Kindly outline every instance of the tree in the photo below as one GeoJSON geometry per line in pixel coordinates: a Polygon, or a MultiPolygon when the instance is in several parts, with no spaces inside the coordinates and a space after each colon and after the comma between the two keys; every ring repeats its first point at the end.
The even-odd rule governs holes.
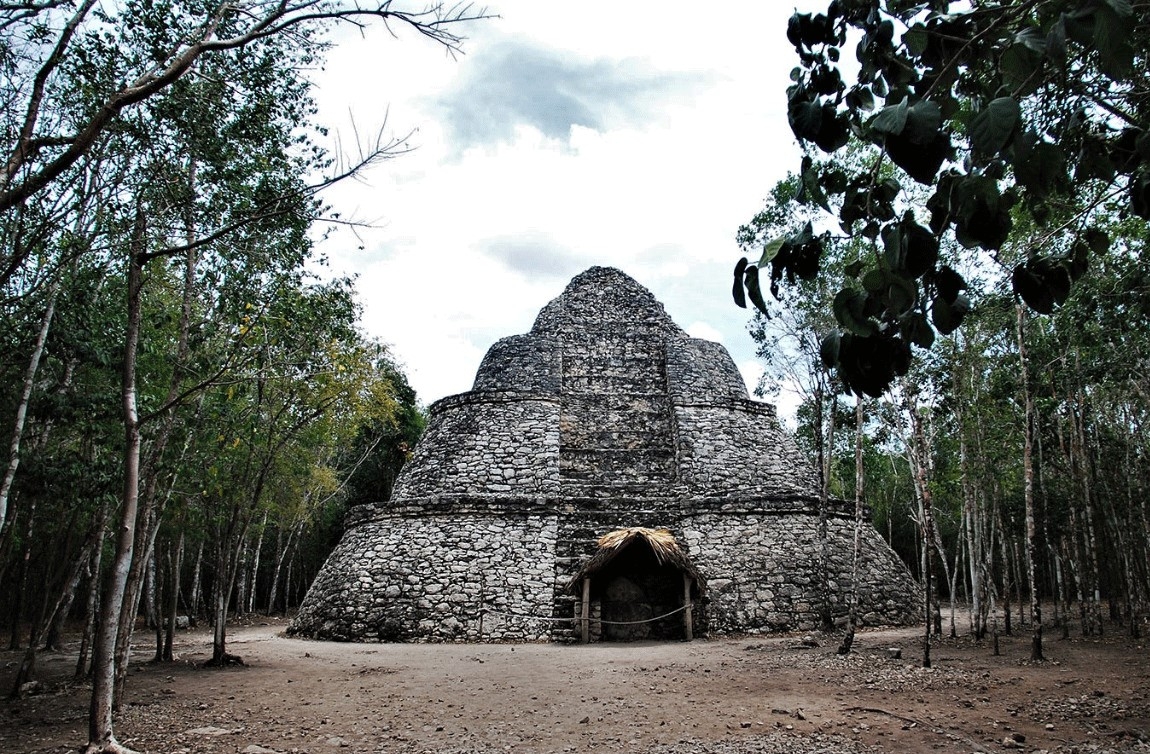
{"type": "MultiPolygon", "coordinates": [[[[133,1],[102,7],[91,0],[52,0],[0,7],[0,69],[4,82],[0,116],[0,301],[24,311],[4,340],[18,346],[23,368],[11,375],[21,387],[3,407],[14,418],[0,502],[0,552],[9,563],[8,504],[21,489],[20,442],[30,426],[42,436],[50,422],[28,423],[46,361],[55,367],[51,323],[62,311],[55,297],[70,297],[74,266],[100,266],[114,290],[128,289],[114,331],[122,334],[104,365],[120,371],[122,441],[101,448],[123,447],[119,509],[110,512],[116,539],[103,574],[91,573],[91,583],[105,582],[95,638],[88,752],[125,752],[112,733],[112,715],[143,578],[196,412],[181,410],[227,375],[234,378],[251,354],[235,338],[234,298],[241,280],[264,281],[280,270],[296,271],[310,258],[309,226],[323,215],[316,192],[372,162],[402,151],[402,142],[378,142],[349,162],[329,157],[312,139],[314,110],[302,72],[320,61],[325,28],[336,22],[393,21],[454,50],[460,42],[456,23],[482,16],[463,6],[406,10],[389,1],[369,6],[314,0],[291,3],[258,2],[244,6],[133,1]]],[[[19,544],[30,554],[39,516],[29,496],[19,544]]],[[[75,563],[100,563],[78,550],[75,563]]],[[[103,537],[102,513],[90,529],[103,537]]]]}
{"type": "MultiPolygon", "coordinates": [[[[954,332],[970,309],[967,276],[939,258],[940,242],[951,237],[976,261],[983,252],[993,259],[1015,233],[1016,215],[1023,213],[1039,232],[1027,235],[1028,249],[1009,269],[1013,291],[1035,311],[1048,314],[1067,300],[1072,284],[1111,243],[1099,220],[1109,199],[1121,199],[1121,213],[1150,221],[1150,89],[1143,74],[1150,52],[1150,10],[1144,2],[1047,0],[918,3],[901,0],[833,0],[822,14],[794,13],[786,33],[800,58],[787,93],[789,125],[804,148],[798,199],[836,216],[845,234],[879,240],[871,259],[848,270],[852,284],[842,287],[832,306],[839,330],[824,339],[824,356],[851,393],[878,396],[909,368],[913,347],[930,348],[936,335],[954,332]],[[868,164],[857,166],[815,157],[815,149],[832,156],[856,140],[874,144],[880,150],[868,164]],[[854,83],[845,82],[839,60],[848,41],[854,44],[859,65],[854,83]],[[908,196],[910,207],[901,212],[897,204],[915,182],[929,189],[924,200],[908,196]]],[[[766,244],[758,260],[741,259],[735,270],[736,299],[744,289],[757,307],[763,300],[761,280],[769,277],[772,293],[781,282],[819,278],[828,234],[811,231],[785,236],[766,244]]]]}
{"type": "MultiPolygon", "coordinates": [[[[69,171],[90,153],[105,133],[116,125],[123,111],[164,91],[189,74],[203,58],[242,51],[270,38],[288,37],[317,50],[314,29],[339,21],[360,24],[374,19],[402,24],[454,50],[462,39],[453,31],[460,22],[483,17],[465,6],[430,5],[421,10],[400,9],[390,0],[371,5],[313,0],[290,2],[258,0],[239,9],[228,3],[194,5],[129,1],[111,9],[97,7],[95,0],[83,0],[77,5],[66,0],[49,0],[43,3],[15,3],[1,9],[6,38],[3,46],[4,60],[14,90],[6,91],[0,152],[6,156],[0,171],[0,214],[15,209],[55,184],[69,182],[69,171]]],[[[0,260],[0,283],[25,260],[20,251],[0,260]]]]}

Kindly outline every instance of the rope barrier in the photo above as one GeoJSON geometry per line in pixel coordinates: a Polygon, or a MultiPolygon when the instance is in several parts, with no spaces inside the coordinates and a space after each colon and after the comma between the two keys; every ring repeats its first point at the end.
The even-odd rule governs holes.
{"type": "MultiPolygon", "coordinates": [[[[577,617],[562,618],[539,616],[529,614],[500,611],[484,607],[480,609],[480,614],[490,614],[508,617],[522,618],[548,622],[569,622],[580,623],[585,619],[577,617]]],[[[634,621],[614,621],[591,618],[587,620],[603,625],[639,625],[658,621],[684,611],[694,605],[684,605],[662,615],[647,619],[634,621]]]]}

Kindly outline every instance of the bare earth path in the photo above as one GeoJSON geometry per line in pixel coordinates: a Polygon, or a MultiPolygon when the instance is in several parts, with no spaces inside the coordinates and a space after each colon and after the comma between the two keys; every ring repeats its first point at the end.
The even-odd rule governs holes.
{"type": "MultiPolygon", "coordinates": [[[[233,629],[229,650],[242,656],[249,666],[214,671],[196,667],[210,656],[210,634],[203,630],[180,634],[177,650],[183,662],[172,665],[134,664],[118,729],[123,742],[150,753],[269,752],[664,752],[735,754],[762,752],[1092,752],[1150,752],[1150,666],[1146,645],[1117,635],[1101,641],[1047,640],[1049,663],[1028,664],[1028,637],[1002,637],[1000,657],[967,639],[947,640],[933,647],[934,669],[920,669],[917,629],[860,633],[855,654],[845,660],[833,654],[838,638],[815,636],[820,646],[804,647],[797,636],[707,640],[690,643],[568,645],[372,645],[312,642],[282,637],[282,620],[233,629]],[[901,647],[903,659],[890,659],[887,647],[901,647]]],[[[43,654],[39,668],[50,690],[17,702],[0,702],[0,752],[72,751],[83,741],[88,688],[51,686],[70,675],[73,654],[43,654]]],[[[1,652],[0,694],[8,691],[19,653],[1,652]]]]}

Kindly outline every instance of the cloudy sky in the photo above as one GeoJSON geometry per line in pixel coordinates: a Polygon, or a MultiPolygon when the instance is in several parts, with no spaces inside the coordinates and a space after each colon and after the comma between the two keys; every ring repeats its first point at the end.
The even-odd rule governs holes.
{"type": "Polygon", "coordinates": [[[325,197],[344,216],[372,226],[335,234],[322,245],[335,271],[358,273],[367,332],[390,344],[424,403],[469,389],[483,353],[497,338],[528,331],[538,311],[576,274],[593,265],[617,266],[651,290],[677,323],[693,335],[724,343],[753,389],[758,372],[746,326],[748,315],[730,300],[731,270],[739,255],[733,234],[758,210],[769,189],[800,161],[785,115],[785,90],[794,58],[784,34],[793,5],[749,0],[716,5],[657,2],[502,0],[485,6],[496,18],[467,25],[464,54],[453,58],[427,39],[381,27],[340,33],[325,70],[316,75],[321,121],[337,134],[346,152],[376,136],[406,138],[414,150],[374,168],[359,181],[335,188],[325,197]]]}

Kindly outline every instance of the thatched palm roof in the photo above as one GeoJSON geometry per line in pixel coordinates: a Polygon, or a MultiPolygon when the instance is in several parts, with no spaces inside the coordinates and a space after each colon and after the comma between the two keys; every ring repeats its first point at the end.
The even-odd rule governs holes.
{"type": "Polygon", "coordinates": [[[602,570],[629,546],[641,540],[649,546],[659,565],[669,565],[688,574],[695,582],[699,589],[703,590],[703,583],[697,571],[670,531],[663,529],[654,529],[643,527],[630,527],[610,532],[599,538],[597,550],[572,578],[566,587],[570,591],[577,590],[583,579],[592,576],[602,570]]]}

